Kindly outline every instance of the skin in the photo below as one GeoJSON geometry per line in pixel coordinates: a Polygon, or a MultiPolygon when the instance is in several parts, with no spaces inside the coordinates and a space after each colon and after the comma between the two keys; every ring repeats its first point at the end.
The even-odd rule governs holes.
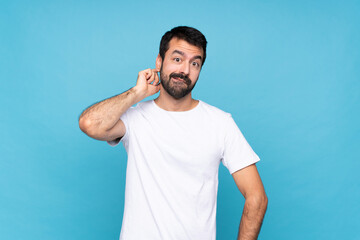
{"type": "Polygon", "coordinates": [[[255,163],[251,165],[233,173],[232,175],[237,186],[239,190],[245,198],[245,202],[243,212],[240,223],[238,235],[237,240],[252,240],[257,239],[267,207],[268,201],[260,176],[258,172],[255,163]]]}
{"type": "MultiPolygon", "coordinates": [[[[82,131],[92,138],[105,141],[108,141],[121,138],[126,132],[124,124],[120,119],[121,115],[133,105],[147,97],[155,94],[160,91],[159,97],[155,99],[155,103],[161,108],[168,111],[187,111],[196,107],[199,101],[192,98],[191,92],[180,99],[176,99],[167,92],[159,82],[158,72],[161,70],[161,76],[163,81],[169,81],[169,86],[177,88],[187,88],[186,82],[178,78],[169,78],[171,73],[180,73],[189,77],[191,86],[195,85],[198,79],[200,74],[203,55],[203,50],[180,39],[174,38],[169,42],[169,47],[163,60],[159,54],[156,59],[156,69],[147,69],[139,72],[136,85],[123,93],[99,102],[84,110],[79,119],[79,126],[82,131]]],[[[245,203],[239,227],[238,240],[249,240],[257,239],[267,207],[267,197],[260,177],[255,164],[254,164],[233,173],[232,175],[239,190],[245,198],[245,203]]]]}
{"type": "MultiPolygon", "coordinates": [[[[189,44],[185,41],[174,38],[169,42],[169,48],[165,54],[164,60],[161,59],[160,55],[157,56],[156,61],[156,70],[160,71],[162,65],[162,71],[165,75],[169,75],[173,72],[177,73],[181,73],[188,76],[191,81],[191,85],[193,85],[197,82],[201,70],[201,66],[203,54],[203,50],[198,47],[189,44]]],[[[198,104],[198,100],[193,100],[191,93],[190,93],[181,99],[175,99],[166,92],[161,85],[159,97],[155,99],[155,103],[160,107],[168,111],[185,111],[189,110],[193,108],[198,104]]],[[[170,80],[174,84],[180,84],[175,78],[170,80]]],[[[181,84],[185,86],[185,84],[181,84]]]]}

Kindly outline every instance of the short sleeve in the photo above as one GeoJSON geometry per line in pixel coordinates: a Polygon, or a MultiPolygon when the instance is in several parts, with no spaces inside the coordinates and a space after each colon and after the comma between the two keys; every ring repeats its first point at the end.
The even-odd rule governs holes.
{"type": "Polygon", "coordinates": [[[124,136],[120,138],[115,139],[107,142],[109,145],[114,147],[114,146],[118,145],[121,140],[122,142],[126,141],[128,137],[129,123],[129,113],[132,109],[134,107],[132,107],[128,109],[120,118],[123,122],[125,126],[126,130],[124,136]]]}
{"type": "Polygon", "coordinates": [[[222,159],[221,159],[225,167],[229,170],[230,174],[232,174],[237,171],[259,161],[259,158],[248,143],[238,127],[233,119],[229,113],[224,125],[225,130],[223,152],[222,159]]]}

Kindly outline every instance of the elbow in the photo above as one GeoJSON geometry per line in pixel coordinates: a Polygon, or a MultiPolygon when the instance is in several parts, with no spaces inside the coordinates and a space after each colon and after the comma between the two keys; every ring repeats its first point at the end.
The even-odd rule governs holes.
{"type": "Polygon", "coordinates": [[[102,140],[106,139],[107,133],[107,131],[103,129],[100,128],[98,124],[94,123],[95,122],[87,118],[81,117],[79,120],[79,127],[84,133],[90,137],[98,140],[102,140]]]}
{"type": "Polygon", "coordinates": [[[246,202],[251,206],[254,208],[264,211],[266,211],[268,203],[268,198],[264,191],[263,193],[261,193],[255,194],[246,198],[246,202]]]}
{"type": "Polygon", "coordinates": [[[83,117],[80,117],[79,120],[79,128],[85,133],[87,133],[91,127],[91,121],[83,117]]]}
{"type": "Polygon", "coordinates": [[[264,194],[264,196],[263,200],[262,205],[265,211],[266,211],[268,204],[268,199],[266,194],[264,194]]]}
{"type": "Polygon", "coordinates": [[[83,117],[80,117],[79,122],[79,127],[81,130],[82,131],[86,134],[91,137],[96,135],[96,132],[93,130],[95,129],[91,120],[83,117]]]}

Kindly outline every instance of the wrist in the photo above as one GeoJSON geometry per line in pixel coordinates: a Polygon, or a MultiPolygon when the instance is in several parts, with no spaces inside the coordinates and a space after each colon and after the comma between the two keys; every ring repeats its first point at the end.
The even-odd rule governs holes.
{"type": "Polygon", "coordinates": [[[146,98],[146,96],[145,92],[140,89],[136,86],[135,86],[129,90],[132,94],[134,94],[135,99],[136,103],[139,102],[145,98],[146,98]]]}

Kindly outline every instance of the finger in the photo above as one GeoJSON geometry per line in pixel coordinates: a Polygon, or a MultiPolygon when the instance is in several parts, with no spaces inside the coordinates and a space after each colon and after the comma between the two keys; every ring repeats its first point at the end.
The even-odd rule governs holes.
{"type": "Polygon", "coordinates": [[[160,85],[156,85],[156,93],[160,91],[160,85]]]}
{"type": "Polygon", "coordinates": [[[152,72],[150,68],[145,70],[144,71],[144,72],[146,80],[149,80],[151,78],[152,72]]]}
{"type": "Polygon", "coordinates": [[[151,85],[150,89],[151,87],[151,93],[152,91],[151,95],[155,94],[155,93],[159,92],[160,88],[160,86],[158,85],[151,85]]]}
{"type": "Polygon", "coordinates": [[[147,81],[150,85],[154,80],[155,78],[155,74],[157,73],[151,72],[150,78],[148,79],[147,80],[147,81]]]}
{"type": "Polygon", "coordinates": [[[155,78],[153,84],[154,85],[158,85],[160,80],[159,79],[158,73],[155,73],[155,78]]]}
{"type": "Polygon", "coordinates": [[[146,81],[147,77],[146,72],[146,70],[142,70],[144,71],[140,71],[138,74],[138,78],[137,81],[144,82],[142,81],[146,81]]]}

